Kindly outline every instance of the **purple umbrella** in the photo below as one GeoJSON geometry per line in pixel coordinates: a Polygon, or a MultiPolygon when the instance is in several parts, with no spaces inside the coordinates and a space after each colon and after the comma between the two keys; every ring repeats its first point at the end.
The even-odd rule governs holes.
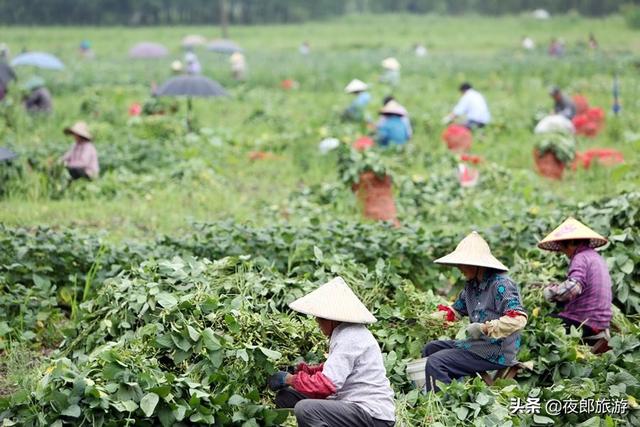
{"type": "Polygon", "coordinates": [[[129,51],[129,56],[132,58],[159,58],[166,57],[169,53],[167,49],[162,45],[157,43],[149,42],[141,42],[132,47],[129,51]]]}

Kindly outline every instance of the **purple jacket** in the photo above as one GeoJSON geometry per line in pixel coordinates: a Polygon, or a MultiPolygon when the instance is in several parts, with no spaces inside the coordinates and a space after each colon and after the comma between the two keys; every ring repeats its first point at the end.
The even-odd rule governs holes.
{"type": "Polygon", "coordinates": [[[560,314],[561,317],[584,323],[594,329],[601,330],[609,328],[612,315],[612,284],[607,265],[604,259],[593,249],[587,246],[580,246],[571,259],[569,266],[568,278],[579,282],[582,286],[582,293],[574,299],[566,303],[563,310],[560,314]]]}

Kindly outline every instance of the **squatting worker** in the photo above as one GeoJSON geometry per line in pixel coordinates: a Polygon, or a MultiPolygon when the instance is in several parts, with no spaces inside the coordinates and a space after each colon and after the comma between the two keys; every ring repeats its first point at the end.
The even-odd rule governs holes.
{"type": "Polygon", "coordinates": [[[576,115],[576,107],[574,102],[557,87],[553,86],[550,90],[549,93],[552,98],[554,102],[554,113],[565,117],[570,120],[576,115]]]}
{"type": "Polygon", "coordinates": [[[85,122],[80,121],[69,127],[64,130],[65,134],[73,136],[75,140],[74,144],[68,152],[62,158],[64,164],[74,180],[79,178],[94,179],[98,177],[99,173],[99,167],[97,151],[92,142],[92,136],[85,122]]]}
{"type": "Polygon", "coordinates": [[[367,119],[366,114],[366,108],[371,100],[371,96],[368,90],[368,85],[362,81],[354,78],[345,88],[345,92],[354,96],[353,100],[347,109],[343,112],[343,118],[347,120],[358,121],[363,121],[367,119]]]}
{"type": "Polygon", "coordinates": [[[593,249],[607,244],[607,239],[580,222],[573,218],[568,218],[557,228],[537,244],[540,249],[564,253],[569,259],[569,266],[567,276],[563,282],[551,284],[543,290],[545,299],[556,303],[560,306],[561,310],[558,316],[563,322],[568,331],[571,326],[582,329],[583,338],[597,340],[599,334],[604,334],[603,338],[608,338],[608,331],[612,317],[612,285],[607,262],[593,249]]]}
{"type": "Polygon", "coordinates": [[[462,96],[461,97],[451,113],[443,118],[443,123],[448,123],[459,117],[465,117],[466,122],[464,126],[471,130],[484,127],[490,122],[491,118],[490,112],[486,101],[483,95],[472,87],[471,84],[465,82],[460,85],[459,90],[462,96]]]}
{"type": "Polygon", "coordinates": [[[470,323],[466,330],[468,338],[463,340],[439,340],[428,343],[423,350],[423,357],[427,357],[426,368],[426,391],[438,391],[437,381],[448,383],[455,379],[481,372],[501,369],[516,364],[516,356],[521,344],[520,332],[527,323],[527,315],[523,306],[518,286],[505,273],[509,269],[493,256],[488,244],[475,230],[462,240],[453,252],[435,261],[436,263],[456,266],[466,278],[465,286],[451,307],[441,305],[431,317],[451,322],[468,315],[470,323]]]}
{"type": "Polygon", "coordinates": [[[407,115],[407,110],[400,104],[394,100],[391,100],[384,105],[380,111],[381,118],[376,125],[376,139],[378,144],[384,147],[392,145],[404,145],[411,138],[411,127],[407,115]]]}
{"type": "Polygon", "coordinates": [[[299,427],[386,427],[395,425],[394,393],[387,378],[380,347],[366,325],[377,321],[341,277],[337,277],[305,296],[290,304],[290,308],[299,312],[315,316],[322,333],[330,339],[328,358],[322,365],[299,364],[294,375],[282,371],[275,374],[269,379],[269,388],[277,390],[276,405],[282,408],[293,408],[299,427]]]}
{"type": "Polygon", "coordinates": [[[24,97],[24,106],[29,113],[50,113],[53,108],[52,96],[47,88],[43,79],[35,77],[26,82],[25,87],[28,92],[24,97]]]}

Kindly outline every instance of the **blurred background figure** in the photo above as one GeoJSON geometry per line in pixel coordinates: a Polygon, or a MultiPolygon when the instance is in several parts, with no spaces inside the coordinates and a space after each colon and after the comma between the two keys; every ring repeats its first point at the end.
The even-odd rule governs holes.
{"type": "Polygon", "coordinates": [[[400,64],[398,60],[394,57],[390,57],[383,60],[381,64],[384,71],[380,79],[381,82],[394,86],[398,85],[400,81],[400,64]]]}
{"type": "Polygon", "coordinates": [[[8,86],[11,81],[16,79],[16,75],[13,69],[9,64],[6,59],[0,56],[0,101],[3,100],[8,92],[8,86]]]}
{"type": "Polygon", "coordinates": [[[564,54],[565,49],[563,41],[555,38],[552,38],[549,44],[548,51],[549,56],[556,57],[562,57],[564,54]]]}
{"type": "Polygon", "coordinates": [[[531,37],[527,36],[523,36],[521,45],[524,50],[529,50],[527,51],[534,50],[535,48],[535,43],[533,39],[531,37]]]}
{"type": "Polygon", "coordinates": [[[82,57],[88,59],[92,59],[96,56],[95,55],[92,49],[90,41],[85,39],[81,41],[79,48],[79,52],[81,56],[82,57]]]}
{"type": "Polygon", "coordinates": [[[371,96],[368,91],[368,85],[359,79],[353,79],[345,88],[345,92],[354,96],[353,100],[349,106],[343,113],[343,117],[345,120],[358,121],[362,121],[366,120],[366,108],[371,100],[371,96]]]}
{"type": "Polygon", "coordinates": [[[308,41],[304,41],[299,47],[299,52],[301,55],[306,56],[310,54],[311,50],[310,45],[308,41]]]}
{"type": "Polygon", "coordinates": [[[550,95],[554,101],[554,113],[561,115],[565,117],[570,120],[575,116],[576,112],[576,107],[573,101],[566,95],[561,91],[559,87],[553,86],[549,92],[550,95]]]}
{"type": "Polygon", "coordinates": [[[482,128],[488,124],[491,118],[490,112],[486,101],[483,95],[474,89],[469,83],[465,82],[460,85],[459,90],[462,96],[461,97],[451,113],[443,118],[443,123],[447,124],[459,117],[465,117],[466,121],[464,126],[471,130],[478,128],[482,128]]]}
{"type": "Polygon", "coordinates": [[[231,68],[234,79],[239,80],[244,80],[246,76],[246,70],[247,68],[245,58],[243,54],[239,52],[234,52],[230,58],[231,68]]]}
{"type": "Polygon", "coordinates": [[[392,98],[384,105],[380,111],[381,118],[376,125],[376,140],[379,145],[384,147],[392,145],[404,145],[411,138],[410,125],[406,119],[408,115],[406,109],[392,98]]]}
{"type": "Polygon", "coordinates": [[[85,122],[79,121],[72,126],[64,129],[65,135],[71,135],[75,138],[75,143],[63,157],[62,160],[73,180],[82,178],[89,179],[97,178],[99,173],[99,167],[97,151],[92,141],[92,136],[85,122]]]}
{"type": "Polygon", "coordinates": [[[589,35],[588,44],[590,48],[594,50],[597,49],[598,49],[599,45],[593,33],[590,33],[589,35]]]}
{"type": "Polygon", "coordinates": [[[182,74],[183,70],[183,65],[181,61],[180,60],[176,60],[171,63],[171,68],[172,74],[177,75],[182,74]]]}
{"type": "Polygon", "coordinates": [[[194,52],[186,52],[184,60],[186,65],[185,69],[187,74],[196,75],[201,74],[202,70],[201,65],[197,56],[194,52]]]}
{"type": "MultiPolygon", "coordinates": [[[[383,108],[391,102],[395,102],[400,106],[402,110],[401,118],[406,130],[409,139],[411,139],[413,132],[412,127],[410,121],[409,115],[405,107],[398,103],[392,95],[387,95],[383,100],[383,108]]],[[[386,115],[381,113],[381,115],[376,125],[376,129],[383,125],[386,119],[386,115]]]]}
{"type": "Polygon", "coordinates": [[[8,45],[4,43],[0,43],[0,62],[3,61],[9,62],[10,52],[8,45]]]}
{"type": "Polygon", "coordinates": [[[414,53],[416,57],[425,57],[428,55],[428,51],[426,47],[422,44],[417,42],[414,46],[414,53]]]}
{"type": "Polygon", "coordinates": [[[39,77],[33,77],[25,83],[24,87],[27,92],[24,98],[24,105],[28,113],[50,113],[52,110],[52,97],[45,85],[45,81],[39,77]]]}

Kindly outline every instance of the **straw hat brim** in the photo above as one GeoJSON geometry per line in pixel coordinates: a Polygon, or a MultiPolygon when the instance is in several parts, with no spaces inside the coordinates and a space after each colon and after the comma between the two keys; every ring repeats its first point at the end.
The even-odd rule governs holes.
{"type": "Polygon", "coordinates": [[[452,253],[433,261],[438,264],[449,265],[463,265],[481,267],[490,268],[502,271],[508,271],[508,268],[493,256],[487,256],[480,258],[471,258],[466,254],[459,254],[454,251],[452,253]]]}
{"type": "Polygon", "coordinates": [[[337,277],[288,305],[293,310],[305,314],[321,318],[342,322],[364,324],[368,324],[375,323],[377,320],[347,285],[342,278],[337,277]]]}
{"type": "Polygon", "coordinates": [[[354,79],[345,87],[345,92],[348,93],[353,93],[365,91],[368,89],[368,85],[360,80],[354,79]]]}
{"type": "Polygon", "coordinates": [[[72,126],[64,129],[64,133],[68,135],[76,135],[81,137],[87,140],[91,141],[93,138],[86,125],[82,122],[78,122],[72,126]]]}
{"type": "Polygon", "coordinates": [[[382,107],[379,111],[382,114],[392,114],[400,116],[404,116],[408,115],[406,110],[403,106],[398,103],[394,101],[389,101],[386,105],[382,107]]]}
{"type": "Polygon", "coordinates": [[[393,71],[398,71],[400,68],[400,63],[394,58],[388,58],[382,61],[382,66],[386,69],[393,71]]]}
{"type": "Polygon", "coordinates": [[[508,268],[492,255],[489,245],[478,233],[474,231],[467,236],[459,243],[454,251],[436,260],[435,263],[449,265],[464,265],[482,267],[495,269],[501,271],[508,271],[508,268]]]}
{"type": "Polygon", "coordinates": [[[592,248],[597,248],[607,244],[608,240],[574,218],[569,218],[548,235],[541,241],[537,245],[540,249],[552,251],[560,251],[562,248],[561,241],[580,240],[588,241],[588,245],[592,248]]]}

